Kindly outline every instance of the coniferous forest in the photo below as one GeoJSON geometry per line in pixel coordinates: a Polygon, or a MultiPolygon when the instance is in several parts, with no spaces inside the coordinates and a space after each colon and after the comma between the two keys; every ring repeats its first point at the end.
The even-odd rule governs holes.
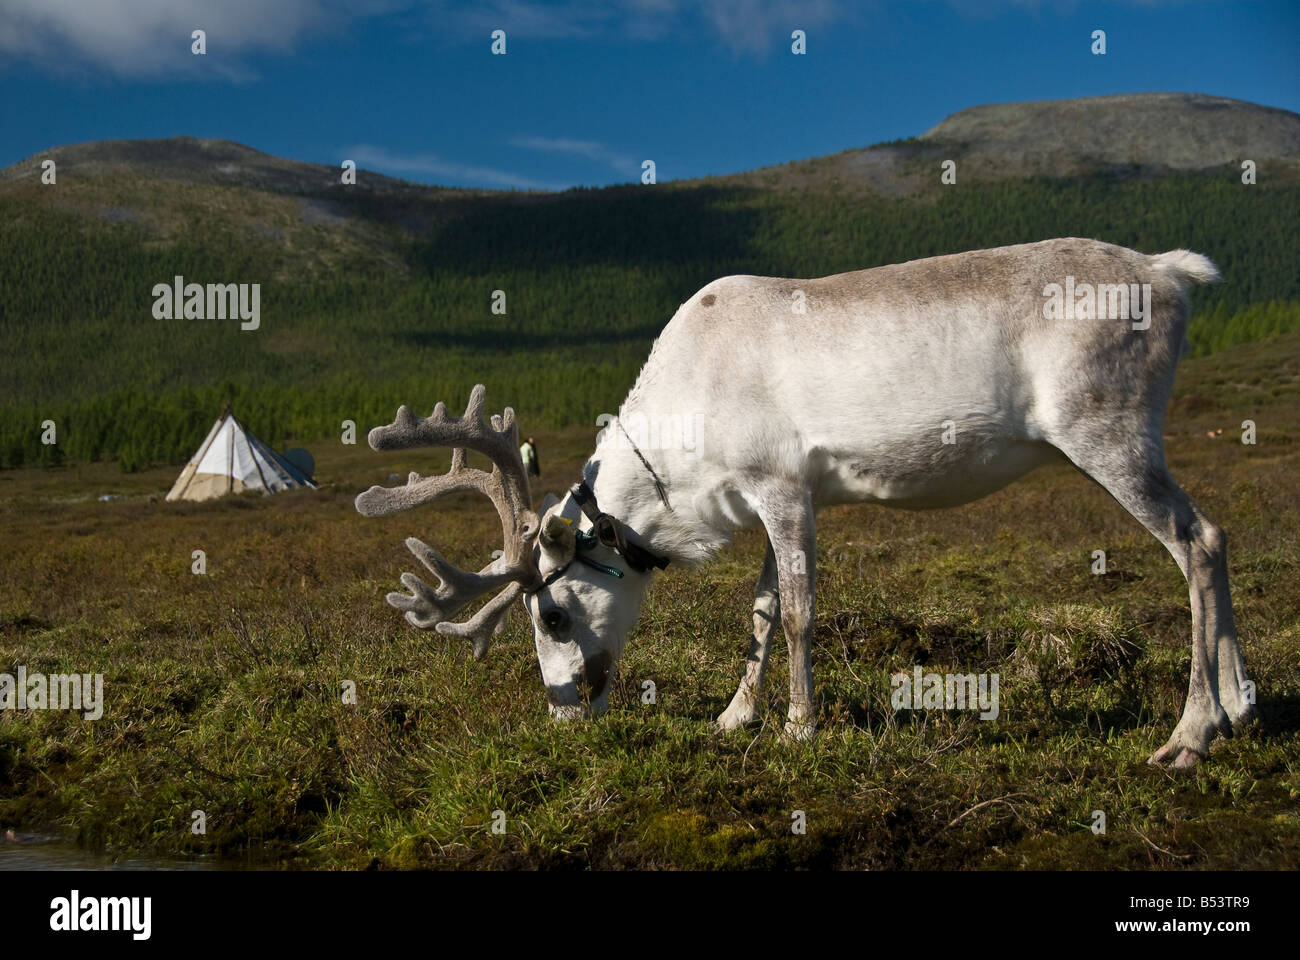
{"type": "Polygon", "coordinates": [[[819,276],[929,256],[1061,236],[1094,237],[1152,253],[1184,246],[1212,257],[1226,282],[1194,291],[1190,342],[1197,355],[1300,328],[1300,279],[1293,261],[1300,237],[1300,185],[1245,185],[1228,172],[1152,179],[1014,179],[910,197],[842,194],[839,190],[769,190],[711,182],[432,200],[429,228],[412,232],[390,222],[371,197],[329,196],[329,201],[366,232],[316,224],[285,237],[262,193],[238,186],[152,184],[147,202],[174,215],[179,226],[166,230],[111,211],[140,203],[141,186],[105,181],[92,184],[110,216],[33,201],[36,184],[0,195],[0,324],[6,359],[0,386],[0,467],[110,459],[127,471],[188,458],[226,401],[266,441],[277,447],[338,436],[346,419],[356,422],[358,435],[391,418],[399,403],[425,410],[441,399],[456,407],[476,382],[487,383],[492,406],[514,405],[523,422],[554,427],[593,422],[597,413],[616,410],[660,329],[693,292],[712,279],[732,273],[819,276]],[[259,329],[241,332],[238,320],[155,319],[151,289],[180,275],[189,281],[261,283],[259,329]],[[56,424],[58,444],[41,443],[42,423],[56,424]],[[504,315],[489,309],[497,289],[507,297],[504,315]]]}

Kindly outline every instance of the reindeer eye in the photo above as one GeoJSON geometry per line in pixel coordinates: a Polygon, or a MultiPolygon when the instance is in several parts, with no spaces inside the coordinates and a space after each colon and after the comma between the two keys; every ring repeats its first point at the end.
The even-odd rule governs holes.
{"type": "Polygon", "coordinates": [[[541,613],[541,620],[549,630],[553,632],[561,632],[567,628],[570,622],[567,614],[561,609],[557,607],[550,607],[541,613]]]}

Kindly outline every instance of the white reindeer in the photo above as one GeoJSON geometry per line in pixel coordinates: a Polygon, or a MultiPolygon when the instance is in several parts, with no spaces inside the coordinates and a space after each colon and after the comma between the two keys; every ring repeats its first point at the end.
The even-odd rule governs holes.
{"type": "Polygon", "coordinates": [[[731,275],[709,284],[682,306],[664,330],[614,422],[605,429],[576,486],[561,501],[548,494],[539,519],[532,506],[512,409],[485,423],[483,386],[474,388],[464,418],[449,418],[441,402],[426,420],[401,407],[393,424],[370,431],[374,450],[429,444],[453,447],[451,473],[392,488],[374,487],[357,497],[357,510],[372,517],[402,510],[454,489],[480,489],[498,506],[504,532],[504,554],[475,575],[455,568],[414,537],[406,543],[441,582],[435,590],[407,572],[401,580],[411,592],[387,595],[414,626],[470,639],[479,658],[520,596],[532,620],[539,663],[553,716],[566,719],[607,710],[610,679],[654,573],[668,563],[699,564],[728,544],[735,529],[762,525],[768,535],[744,677],[717,725],[728,730],[755,722],[772,637],[778,618],[788,641],[791,679],[786,733],[802,740],[816,730],[812,665],[817,508],[856,501],[915,509],[954,506],[988,495],[1037,466],[1064,456],[1105,489],[1171,552],[1190,585],[1192,656],[1189,691],[1181,721],[1151,760],[1186,767],[1205,757],[1216,734],[1231,736],[1255,715],[1229,597],[1225,537],[1170,477],[1163,455],[1162,423],[1187,325],[1189,285],[1219,279],[1209,259],[1182,249],[1153,256],[1087,239],[1061,239],[933,258],[810,280],[731,275]],[[682,442],[649,442],[642,425],[686,424],[682,442]],[[505,588],[465,624],[451,621],[476,596],[505,588]],[[465,447],[489,456],[492,473],[465,468],[465,447]],[[1061,320],[1061,290],[1071,296],[1061,320]]]}

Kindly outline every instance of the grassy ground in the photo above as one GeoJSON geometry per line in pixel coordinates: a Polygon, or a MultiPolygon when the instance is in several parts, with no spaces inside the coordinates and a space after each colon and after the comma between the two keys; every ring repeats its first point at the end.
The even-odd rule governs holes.
{"type": "MultiPolygon", "coordinates": [[[[1235,608],[1263,719],[1248,737],[1217,743],[1209,764],[1180,776],[1144,763],[1175,724],[1187,686],[1190,626],[1186,588],[1170,556],[1101,490],[1067,467],[1045,469],[984,501],[947,512],[905,513],[865,507],[831,509],[821,516],[815,671],[822,733],[809,745],[780,736],[786,685],[783,645],[778,643],[763,729],[724,736],[710,730],[740,676],[762,540],[750,534],[704,571],[670,570],[652,591],[603,720],[558,727],[549,722],[526,619],[516,613],[488,659],[476,664],[455,640],[412,630],[381,599],[411,562],[401,538],[416,533],[467,564],[496,547],[491,507],[473,500],[382,520],[363,520],[351,506],[355,491],[396,471],[434,469],[435,455],[400,457],[352,447],[315,448],[324,490],[185,506],[161,501],[176,468],[124,475],[111,464],[0,472],[4,540],[0,594],[0,671],[103,672],[107,707],[99,722],[56,711],[0,714],[0,827],[68,827],[87,845],[121,852],[250,851],[303,866],[1029,868],[1300,868],[1300,590],[1296,579],[1300,446],[1300,335],[1185,361],[1166,431],[1172,471],[1228,535],[1235,608]],[[934,671],[998,671],[1002,714],[994,723],[956,712],[892,712],[888,674],[916,664],[934,671]],[[1258,445],[1240,444],[1241,420],[1257,422],[1258,445]],[[194,549],[207,552],[207,575],[190,573],[194,549]],[[1108,573],[1091,574],[1093,550],[1107,551],[1108,573]],[[206,811],[207,834],[190,833],[193,810],[206,811]],[[641,703],[645,679],[656,683],[657,703],[641,703]],[[807,833],[792,833],[793,811],[805,811],[807,833]],[[355,707],[340,697],[345,680],[357,684],[355,707]],[[505,834],[491,832],[493,810],[505,811],[505,834]],[[1106,813],[1106,833],[1090,830],[1095,810],[1106,813]]],[[[592,430],[538,437],[547,469],[540,490],[566,487],[595,437],[592,430]]]]}

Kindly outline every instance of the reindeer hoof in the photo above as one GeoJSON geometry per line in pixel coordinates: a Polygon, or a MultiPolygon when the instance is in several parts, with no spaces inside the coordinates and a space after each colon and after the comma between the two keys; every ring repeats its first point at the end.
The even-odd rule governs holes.
{"type": "Polygon", "coordinates": [[[745,729],[758,723],[758,719],[752,719],[748,720],[742,719],[737,720],[727,718],[720,716],[713,724],[713,730],[717,733],[727,733],[745,729]]]}
{"type": "Polygon", "coordinates": [[[1177,741],[1172,740],[1149,757],[1148,763],[1158,765],[1164,765],[1169,759],[1174,758],[1170,768],[1178,770],[1186,770],[1194,768],[1198,762],[1206,759],[1206,755],[1189,747],[1181,746],[1177,741]]]}
{"type": "Polygon", "coordinates": [[[757,710],[751,707],[745,707],[737,708],[734,704],[726,709],[717,719],[714,724],[715,731],[726,732],[748,727],[760,721],[757,710]]]}
{"type": "Polygon", "coordinates": [[[1234,736],[1240,736],[1249,728],[1258,722],[1259,716],[1255,704],[1246,704],[1245,708],[1240,711],[1236,716],[1230,716],[1231,727],[1234,736]]]}
{"type": "Polygon", "coordinates": [[[801,721],[797,720],[790,720],[785,723],[784,732],[793,740],[800,742],[806,742],[812,740],[816,733],[816,722],[810,719],[801,721]]]}
{"type": "Polygon", "coordinates": [[[556,723],[567,723],[586,719],[590,714],[583,705],[559,705],[549,704],[548,708],[552,721],[556,723]]]}

